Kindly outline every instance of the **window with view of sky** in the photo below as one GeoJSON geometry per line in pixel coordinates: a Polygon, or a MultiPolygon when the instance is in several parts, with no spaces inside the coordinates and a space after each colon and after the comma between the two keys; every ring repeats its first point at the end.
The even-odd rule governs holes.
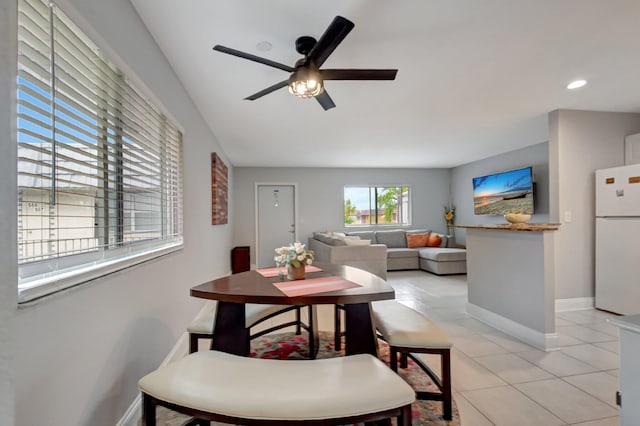
{"type": "Polygon", "coordinates": [[[409,215],[410,207],[410,190],[408,186],[344,186],[344,226],[396,225],[410,225],[410,219],[409,215]]]}
{"type": "Polygon", "coordinates": [[[41,0],[19,0],[18,5],[18,76],[17,80],[18,222],[19,300],[23,302],[82,282],[99,269],[125,267],[140,259],[152,257],[182,244],[182,135],[178,127],[153,103],[57,5],[41,0]]]}

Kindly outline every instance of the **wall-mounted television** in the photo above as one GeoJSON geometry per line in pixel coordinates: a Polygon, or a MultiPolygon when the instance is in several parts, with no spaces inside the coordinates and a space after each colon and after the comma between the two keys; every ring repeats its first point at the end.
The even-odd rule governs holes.
{"type": "Polygon", "coordinates": [[[473,178],[474,213],[477,215],[503,215],[507,213],[517,213],[534,214],[534,201],[533,194],[534,188],[532,167],[525,167],[519,169],[511,170],[479,177],[473,178]]]}

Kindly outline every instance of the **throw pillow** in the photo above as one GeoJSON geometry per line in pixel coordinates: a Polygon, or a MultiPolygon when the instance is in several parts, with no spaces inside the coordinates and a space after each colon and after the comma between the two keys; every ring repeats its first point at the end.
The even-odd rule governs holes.
{"type": "Polygon", "coordinates": [[[426,247],[429,239],[430,233],[426,232],[427,233],[414,234],[406,233],[407,243],[407,248],[413,248],[426,247]]]}
{"type": "Polygon", "coordinates": [[[436,233],[434,233],[429,236],[426,246],[429,247],[438,247],[442,244],[442,239],[440,235],[436,233]]]}

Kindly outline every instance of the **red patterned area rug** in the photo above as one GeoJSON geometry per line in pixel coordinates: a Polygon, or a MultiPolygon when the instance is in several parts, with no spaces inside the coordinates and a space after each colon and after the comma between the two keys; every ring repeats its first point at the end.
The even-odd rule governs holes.
{"type": "MultiPolygon", "coordinates": [[[[274,335],[267,335],[251,342],[251,356],[272,359],[308,359],[308,342],[306,333],[300,336],[290,334],[278,334],[274,335]]],[[[442,420],[442,403],[435,401],[417,401],[413,403],[412,426],[460,426],[460,420],[458,411],[454,400],[453,405],[453,419],[449,421],[442,420]]],[[[400,370],[401,376],[417,390],[437,391],[437,387],[432,383],[430,379],[413,361],[409,359],[409,368],[400,370]]],[[[162,426],[180,426],[190,418],[159,406],[157,425],[162,426]]],[[[327,358],[345,355],[343,352],[334,351],[333,334],[328,332],[320,332],[320,347],[317,358],[327,358]]],[[[387,344],[379,340],[379,356],[388,365],[389,353],[387,344]]],[[[212,425],[224,425],[221,423],[212,422],[212,425]]]]}

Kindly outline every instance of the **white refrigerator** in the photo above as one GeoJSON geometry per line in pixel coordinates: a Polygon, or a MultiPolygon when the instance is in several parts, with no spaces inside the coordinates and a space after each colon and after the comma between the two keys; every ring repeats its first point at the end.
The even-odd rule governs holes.
{"type": "Polygon", "coordinates": [[[595,303],[597,308],[624,315],[640,313],[640,164],[635,164],[596,171],[596,238],[595,303]]]}

